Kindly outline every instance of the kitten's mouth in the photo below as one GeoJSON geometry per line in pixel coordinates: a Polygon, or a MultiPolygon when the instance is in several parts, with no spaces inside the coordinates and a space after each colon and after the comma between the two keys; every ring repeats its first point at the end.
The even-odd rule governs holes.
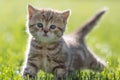
{"type": "Polygon", "coordinates": [[[45,37],[48,37],[48,35],[46,34],[42,35],[45,37]]]}

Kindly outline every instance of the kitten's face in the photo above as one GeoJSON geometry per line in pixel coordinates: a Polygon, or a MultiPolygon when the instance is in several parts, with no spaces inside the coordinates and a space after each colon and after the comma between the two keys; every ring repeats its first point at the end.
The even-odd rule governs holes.
{"type": "Polygon", "coordinates": [[[34,8],[30,5],[29,4],[28,9],[29,16],[28,25],[29,33],[36,39],[40,41],[45,43],[49,42],[53,42],[59,40],[62,36],[65,30],[66,25],[68,17],[70,13],[70,11],[68,11],[60,12],[49,9],[43,9],[39,10],[34,8]]]}

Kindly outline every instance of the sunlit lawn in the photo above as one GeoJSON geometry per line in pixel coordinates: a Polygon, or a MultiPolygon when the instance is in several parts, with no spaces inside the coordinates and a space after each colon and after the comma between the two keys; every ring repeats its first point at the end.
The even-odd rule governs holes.
{"type": "MultiPolygon", "coordinates": [[[[115,1],[111,0],[90,0],[92,1],[86,0],[88,1],[80,0],[54,0],[25,0],[22,1],[18,0],[1,0],[0,3],[0,80],[18,80],[20,79],[19,74],[21,67],[23,63],[26,47],[27,40],[28,36],[25,31],[26,20],[27,12],[27,4],[30,3],[35,6],[37,7],[52,8],[60,10],[71,9],[72,13],[69,19],[69,21],[66,33],[67,34],[74,31],[83,23],[91,17],[97,11],[101,8],[105,6],[109,8],[109,9],[108,13],[104,16],[100,22],[96,27],[86,38],[86,42],[93,51],[102,58],[107,61],[110,68],[114,72],[116,76],[120,79],[120,77],[116,75],[120,75],[120,40],[120,9],[119,11],[120,5],[120,1],[118,0],[115,1]]],[[[112,75],[113,76],[114,75],[110,73],[108,76],[112,75]]],[[[105,70],[102,74],[102,75],[105,74],[105,70]]]]}

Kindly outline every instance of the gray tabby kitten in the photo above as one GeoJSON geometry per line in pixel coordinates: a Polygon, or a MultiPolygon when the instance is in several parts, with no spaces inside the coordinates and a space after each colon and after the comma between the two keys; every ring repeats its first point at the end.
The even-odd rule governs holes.
{"type": "Polygon", "coordinates": [[[66,80],[66,77],[69,73],[77,71],[83,69],[89,69],[101,72],[105,68],[105,64],[97,57],[96,57],[94,53],[91,52],[88,48],[85,43],[85,37],[91,30],[96,24],[102,16],[106,11],[105,9],[100,10],[94,17],[79,29],[70,35],[64,36],[63,35],[65,31],[68,18],[70,14],[70,10],[62,11],[58,11],[50,9],[37,9],[33,7],[30,5],[28,5],[28,19],[27,28],[29,36],[28,48],[27,50],[25,63],[22,72],[22,74],[24,78],[28,75],[30,78],[35,77],[38,71],[41,70],[46,71],[44,72],[52,73],[54,76],[54,80],[66,80]]]}

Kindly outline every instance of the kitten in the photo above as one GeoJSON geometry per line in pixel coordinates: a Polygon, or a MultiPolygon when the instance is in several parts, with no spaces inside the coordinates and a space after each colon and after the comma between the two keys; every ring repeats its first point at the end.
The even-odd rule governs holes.
{"type": "Polygon", "coordinates": [[[70,35],[66,36],[63,36],[63,35],[65,31],[68,18],[70,14],[70,10],[62,11],[58,11],[50,9],[37,9],[30,5],[28,5],[28,19],[27,28],[29,36],[28,46],[25,63],[22,71],[22,75],[25,79],[27,75],[31,78],[36,76],[37,72],[40,70],[42,70],[46,72],[51,73],[54,75],[54,80],[66,80],[66,77],[69,73],[77,71],[83,69],[89,69],[101,72],[105,68],[105,64],[94,54],[88,48],[85,43],[85,37],[91,30],[96,24],[102,16],[106,11],[105,9],[100,10],[94,17],[79,29],[70,35]]]}

